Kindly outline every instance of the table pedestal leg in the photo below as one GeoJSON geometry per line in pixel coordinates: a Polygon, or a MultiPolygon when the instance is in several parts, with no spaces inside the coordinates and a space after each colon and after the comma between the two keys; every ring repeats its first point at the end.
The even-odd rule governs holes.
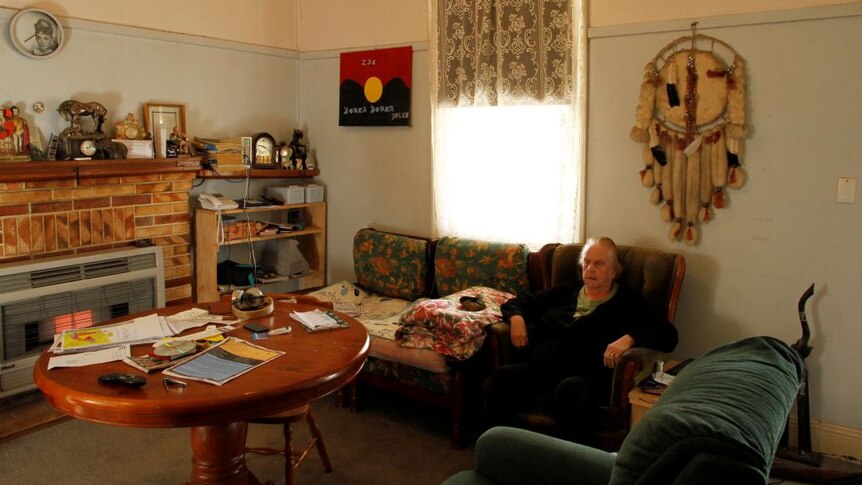
{"type": "Polygon", "coordinates": [[[244,452],[247,424],[243,422],[235,422],[227,424],[191,427],[191,443],[193,454],[193,464],[191,480],[186,485],[260,485],[260,481],[245,467],[244,452]]]}

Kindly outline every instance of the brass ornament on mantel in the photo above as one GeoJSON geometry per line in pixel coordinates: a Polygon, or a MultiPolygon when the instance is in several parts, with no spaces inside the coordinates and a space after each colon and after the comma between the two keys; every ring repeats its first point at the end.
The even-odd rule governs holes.
{"type": "Polygon", "coordinates": [[[661,218],[672,225],[667,236],[674,242],[681,240],[688,245],[695,245],[699,239],[698,223],[706,223],[714,217],[713,209],[723,209],[727,202],[726,187],[739,188],[744,184],[745,176],[742,166],[742,140],[748,133],[745,116],[745,92],[746,84],[743,59],[729,45],[715,38],[695,33],[697,22],[691,25],[691,35],[676,39],[664,48],[646,65],[636,113],[636,123],[630,134],[633,141],[644,144],[642,156],[644,167],[640,172],[642,186],[653,187],[649,200],[655,205],[661,205],[661,218]],[[729,65],[716,51],[717,47],[728,52],[731,61],[729,65]]]}
{"type": "Polygon", "coordinates": [[[138,121],[136,116],[132,113],[128,113],[124,119],[119,121],[114,124],[115,134],[114,139],[137,140],[146,140],[151,139],[150,135],[138,121]]]}

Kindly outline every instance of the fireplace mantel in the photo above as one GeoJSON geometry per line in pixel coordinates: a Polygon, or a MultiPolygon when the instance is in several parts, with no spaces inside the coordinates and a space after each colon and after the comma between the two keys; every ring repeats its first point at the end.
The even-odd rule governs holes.
{"type": "Polygon", "coordinates": [[[200,168],[201,157],[187,157],[160,159],[90,160],[22,162],[0,162],[0,264],[69,255],[120,247],[129,247],[144,241],[162,247],[164,255],[165,281],[165,300],[167,304],[191,302],[191,238],[189,193],[200,168]]]}
{"type": "Polygon", "coordinates": [[[173,158],[106,160],[41,161],[37,162],[0,162],[0,183],[7,182],[22,182],[42,180],[58,180],[137,175],[154,175],[171,173],[196,172],[201,169],[201,157],[180,157],[173,158]]]}

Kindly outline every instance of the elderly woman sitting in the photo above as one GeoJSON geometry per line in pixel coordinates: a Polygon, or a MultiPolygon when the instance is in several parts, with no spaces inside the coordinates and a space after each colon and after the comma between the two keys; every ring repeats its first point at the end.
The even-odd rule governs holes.
{"type": "Polygon", "coordinates": [[[533,405],[538,395],[553,394],[552,412],[565,438],[582,442],[589,436],[593,410],[609,394],[613,369],[622,353],[635,345],[670,352],[677,344],[676,328],[661,317],[635,292],[616,282],[622,269],[616,244],[608,237],[589,239],[581,252],[582,282],[565,284],[539,292],[518,296],[501,306],[503,318],[511,323],[511,342],[519,352],[519,361],[499,367],[490,380],[485,402],[490,425],[516,425],[515,415],[533,405]]]}

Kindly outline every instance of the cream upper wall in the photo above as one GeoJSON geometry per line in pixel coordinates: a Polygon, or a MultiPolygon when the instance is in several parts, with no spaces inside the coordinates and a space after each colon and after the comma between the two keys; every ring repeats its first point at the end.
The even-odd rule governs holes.
{"type": "Polygon", "coordinates": [[[857,3],[852,0],[750,0],[743,1],[689,0],[654,0],[646,2],[633,2],[629,0],[589,0],[589,9],[590,27],[596,27],[678,19],[687,19],[735,14],[750,13],[802,8],[852,3],[857,3]]]}
{"type": "Polygon", "coordinates": [[[41,8],[57,16],[165,31],[293,50],[298,50],[298,34],[296,12],[297,0],[148,0],[141,2],[124,2],[101,0],[69,0],[55,1],[3,0],[0,6],[14,9],[41,8]]]}
{"type": "MultiPolygon", "coordinates": [[[[42,8],[58,16],[124,25],[307,52],[339,49],[362,48],[400,43],[428,41],[428,0],[261,0],[186,0],[179,2],[168,0],[149,0],[145,2],[108,2],[104,0],[73,0],[53,1],[5,0],[0,6],[13,9],[42,8]]],[[[790,9],[851,3],[855,0],[749,0],[745,2],[717,2],[713,0],[659,0],[633,3],[629,0],[589,0],[590,27],[618,25],[655,21],[790,9]]]]}
{"type": "Polygon", "coordinates": [[[427,41],[428,35],[427,0],[299,0],[300,51],[304,52],[337,49],[364,48],[381,45],[427,41]]]}

